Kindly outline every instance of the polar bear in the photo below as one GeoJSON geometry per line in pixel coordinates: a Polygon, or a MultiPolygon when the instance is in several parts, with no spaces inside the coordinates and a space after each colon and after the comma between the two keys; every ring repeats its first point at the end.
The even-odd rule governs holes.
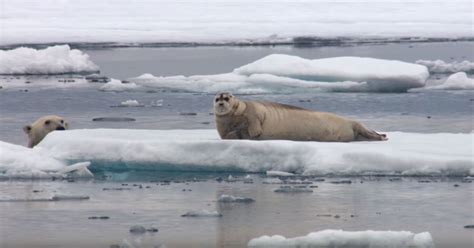
{"type": "Polygon", "coordinates": [[[49,133],[56,130],[64,130],[68,129],[69,125],[62,117],[54,115],[47,115],[49,116],[44,116],[40,118],[33,123],[29,125],[23,127],[24,132],[28,135],[28,147],[31,148],[35,146],[49,133]]]}

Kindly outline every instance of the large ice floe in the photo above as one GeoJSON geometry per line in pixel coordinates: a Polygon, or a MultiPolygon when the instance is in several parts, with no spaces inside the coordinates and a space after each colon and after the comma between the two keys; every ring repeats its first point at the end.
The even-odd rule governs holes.
{"type": "Polygon", "coordinates": [[[37,49],[22,47],[11,50],[0,50],[0,74],[32,75],[33,74],[54,74],[77,73],[97,72],[100,68],[91,61],[88,55],[77,49],[72,49],[67,45],[59,45],[57,46],[53,46],[43,49],[37,49]]]}
{"type": "Polygon", "coordinates": [[[391,248],[433,248],[434,246],[433,240],[430,232],[425,232],[416,234],[406,231],[356,231],[352,232],[339,230],[322,230],[324,231],[314,232],[302,237],[288,238],[279,235],[258,237],[249,241],[248,246],[249,248],[282,247],[293,248],[300,247],[316,247],[335,248],[364,247],[391,248]]]}
{"type": "Polygon", "coordinates": [[[91,161],[90,171],[151,170],[195,171],[263,172],[274,170],[309,175],[423,175],[464,176],[474,174],[473,147],[474,134],[450,134],[446,133],[430,134],[391,132],[387,133],[389,140],[382,142],[362,142],[338,143],[281,141],[221,140],[215,130],[138,130],[116,129],[84,129],[50,133],[35,149],[31,149],[0,142],[0,171],[5,175],[27,170],[36,171],[58,170],[68,164],[85,161],[91,161]]]}
{"type": "MultiPolygon", "coordinates": [[[[426,66],[399,61],[360,57],[337,57],[311,60],[295,56],[279,54],[272,54],[256,61],[235,69],[230,73],[211,75],[179,76],[156,77],[150,74],[146,74],[130,80],[140,86],[151,88],[169,88],[195,92],[207,92],[212,93],[225,90],[240,93],[289,92],[314,90],[354,92],[405,92],[411,88],[424,87],[426,79],[430,76],[426,66]]],[[[117,91],[123,85],[111,86],[111,90],[117,91]]],[[[108,84],[101,88],[107,92],[108,84]]]]}

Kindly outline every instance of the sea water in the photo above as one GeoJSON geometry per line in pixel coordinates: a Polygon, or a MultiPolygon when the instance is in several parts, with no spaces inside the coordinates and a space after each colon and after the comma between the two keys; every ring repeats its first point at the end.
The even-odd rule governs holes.
{"type": "MultiPolygon", "coordinates": [[[[464,178],[434,178],[348,177],[352,184],[336,184],[330,183],[342,178],[324,177],[324,181],[308,178],[312,181],[313,193],[284,194],[273,192],[282,185],[266,184],[264,175],[252,174],[253,183],[226,181],[230,173],[164,172],[116,171],[97,171],[93,180],[25,181],[11,180],[0,182],[0,209],[0,247],[108,247],[115,245],[126,247],[232,247],[243,247],[250,239],[263,235],[279,234],[288,237],[302,236],[312,232],[326,229],[363,230],[405,230],[415,232],[430,231],[437,247],[473,247],[472,231],[462,227],[474,223],[472,183],[464,178]],[[63,194],[91,196],[89,200],[75,201],[18,202],[7,200],[45,198],[63,194]],[[255,202],[247,204],[223,204],[216,201],[223,194],[253,198],[255,202]],[[201,209],[221,212],[223,217],[193,218],[180,217],[187,212],[201,209]],[[134,225],[158,228],[159,232],[133,236],[128,230],[134,225]],[[108,216],[109,219],[88,219],[94,216],[108,216]]],[[[102,92],[94,88],[34,88],[26,84],[21,88],[0,90],[0,140],[16,144],[26,144],[26,136],[22,130],[23,126],[46,114],[62,115],[69,121],[72,129],[93,128],[164,129],[215,129],[214,117],[211,113],[213,94],[165,91],[143,92],[102,92]],[[126,117],[136,119],[130,122],[99,122],[91,120],[99,117],[126,117]],[[144,107],[116,107],[127,100],[137,100],[144,107]]],[[[127,48],[86,51],[107,76],[124,79],[146,73],[157,75],[188,75],[222,73],[272,53],[286,53],[308,58],[315,58],[347,55],[394,59],[413,62],[419,59],[441,59],[447,61],[474,60],[472,42],[448,43],[396,44],[344,47],[212,47],[162,48],[127,48]]],[[[359,120],[372,129],[383,131],[470,133],[473,129],[474,96],[471,91],[425,91],[405,93],[318,93],[239,95],[243,99],[276,101],[315,110],[332,112],[359,120]]],[[[41,80],[56,80],[72,76],[43,76],[41,80]]],[[[36,77],[16,77],[12,80],[34,81],[36,77]]],[[[234,178],[242,178],[247,175],[233,173],[234,178]]],[[[11,77],[3,75],[2,84],[11,77]]]]}

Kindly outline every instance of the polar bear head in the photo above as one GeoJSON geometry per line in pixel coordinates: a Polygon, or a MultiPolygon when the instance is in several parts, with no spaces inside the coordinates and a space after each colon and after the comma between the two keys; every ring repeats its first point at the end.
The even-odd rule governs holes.
{"type": "Polygon", "coordinates": [[[56,130],[64,130],[68,129],[69,125],[62,117],[54,115],[45,116],[40,118],[33,123],[29,125],[23,127],[24,132],[28,135],[28,147],[32,148],[36,145],[49,133],[56,130]]]}

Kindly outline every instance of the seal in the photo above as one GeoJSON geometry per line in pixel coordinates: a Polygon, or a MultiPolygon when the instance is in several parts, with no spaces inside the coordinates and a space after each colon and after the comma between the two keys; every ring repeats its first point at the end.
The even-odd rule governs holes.
{"type": "Polygon", "coordinates": [[[252,101],[242,101],[238,99],[230,93],[224,92],[216,95],[214,99],[214,111],[217,129],[219,134],[222,139],[282,140],[305,141],[340,142],[363,141],[378,141],[387,140],[386,134],[380,134],[372,130],[366,128],[358,122],[331,113],[319,112],[284,104],[270,102],[252,101]]]}
{"type": "Polygon", "coordinates": [[[48,116],[44,116],[40,118],[31,124],[23,127],[24,132],[28,135],[28,147],[31,148],[35,146],[49,133],[56,130],[64,130],[68,129],[69,125],[62,117],[54,115],[50,115],[48,116]]]}

